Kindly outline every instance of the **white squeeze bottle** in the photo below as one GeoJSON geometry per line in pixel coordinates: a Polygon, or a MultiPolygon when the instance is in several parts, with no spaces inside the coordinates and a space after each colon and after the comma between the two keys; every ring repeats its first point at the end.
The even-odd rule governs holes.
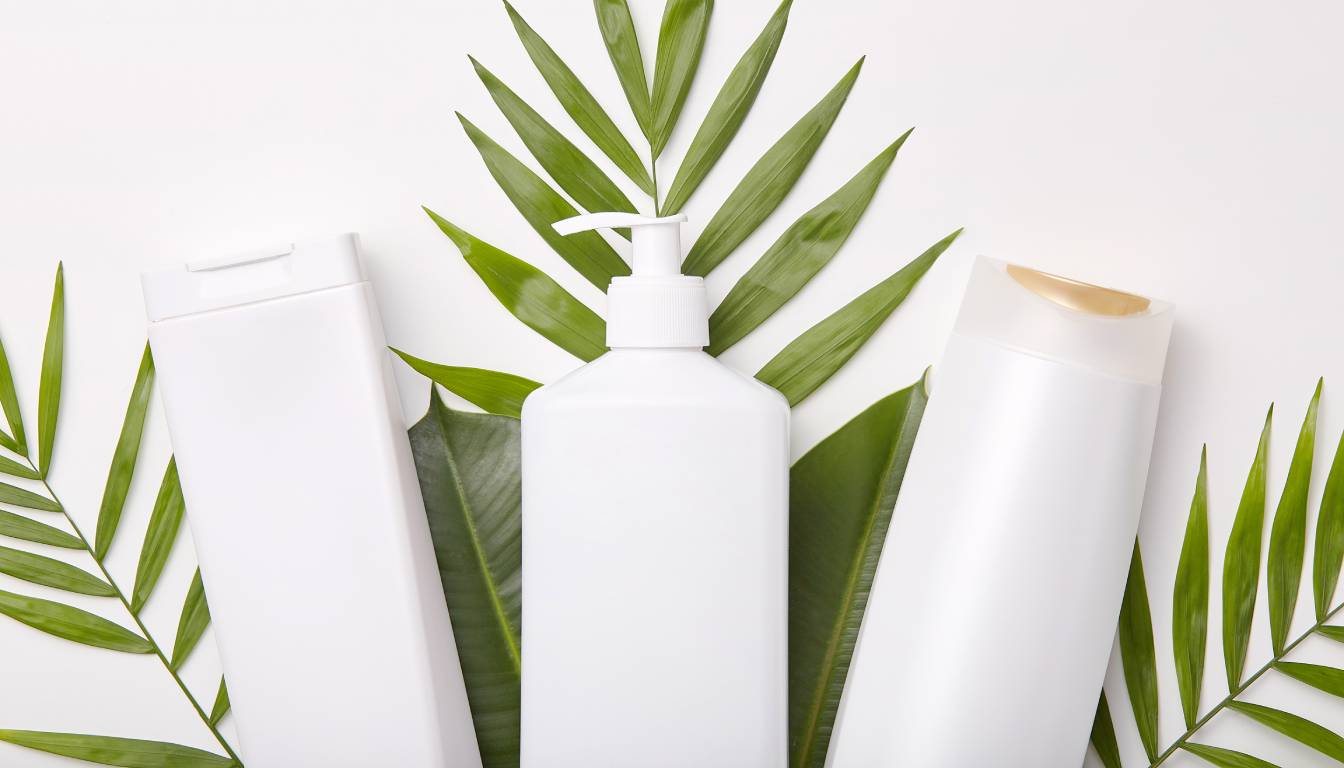
{"type": "Polygon", "coordinates": [[[930,397],[901,487],[844,690],[827,761],[829,768],[1074,768],[1082,763],[1112,645],[1144,494],[1172,316],[1169,305],[981,257],[976,261],[944,360],[934,368],[930,397]]]}
{"type": "Polygon", "coordinates": [[[523,502],[521,763],[524,768],[781,768],[787,749],[787,523],[789,408],[783,396],[701,351],[708,343],[706,296],[702,278],[680,275],[680,216],[652,219],[630,214],[605,213],[575,217],[556,224],[562,235],[599,227],[633,227],[633,276],[614,278],[608,291],[607,354],[529,396],[522,411],[523,502]]]}
{"type": "Polygon", "coordinates": [[[354,234],[279,246],[223,259],[196,262],[143,276],[150,340],[206,594],[237,725],[240,755],[249,768],[478,768],[481,764],[455,645],[373,292],[362,274],[354,234]]]}

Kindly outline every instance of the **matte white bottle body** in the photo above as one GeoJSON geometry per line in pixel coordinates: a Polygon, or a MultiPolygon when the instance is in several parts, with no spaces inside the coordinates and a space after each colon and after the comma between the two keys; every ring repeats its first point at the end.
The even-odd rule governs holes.
{"type": "Polygon", "coordinates": [[[787,762],[787,565],[788,405],[778,393],[729,369],[698,349],[617,349],[529,397],[523,410],[523,614],[522,767],[527,768],[685,768],[777,768],[787,762]]]}
{"type": "MultiPolygon", "coordinates": [[[[151,322],[150,335],[191,526],[236,718],[242,756],[250,768],[365,768],[376,765],[434,768],[481,765],[458,660],[372,292],[366,282],[355,283],[151,322]]],[[[228,278],[247,288],[247,272],[228,278]]]]}

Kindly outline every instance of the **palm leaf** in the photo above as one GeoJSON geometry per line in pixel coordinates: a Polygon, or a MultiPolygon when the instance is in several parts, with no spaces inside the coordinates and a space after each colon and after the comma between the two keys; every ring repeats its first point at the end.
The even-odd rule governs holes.
{"type": "Polygon", "coordinates": [[[754,103],[773,62],[783,37],[792,0],[784,0],[759,35],[734,67],[710,107],[706,116],[692,140],[685,156],[680,165],[660,210],[661,216],[679,213],[731,142],[754,103]]]}
{"type": "Polygon", "coordinates": [[[1215,747],[1187,742],[1182,745],[1183,749],[1220,768],[1279,768],[1276,765],[1244,753],[1215,747]]]}
{"type": "Polygon", "coordinates": [[[0,730],[0,741],[6,742],[31,749],[99,764],[127,768],[226,768],[237,765],[232,759],[194,748],[170,743],[90,735],[10,730],[0,730]]]}
{"type": "Polygon", "coordinates": [[[1323,727],[1294,714],[1264,706],[1234,700],[1227,706],[1291,738],[1336,760],[1344,762],[1344,738],[1323,727]]]}
{"type": "Polygon", "coordinates": [[[1306,509],[1314,449],[1317,414],[1322,382],[1318,382],[1301,429],[1271,530],[1267,568],[1270,622],[1275,656],[1283,655],[1300,587],[1306,537],[1306,509]]]}
{"type": "Polygon", "coordinates": [[[651,106],[651,152],[653,159],[659,157],[673,131],[698,68],[713,8],[713,0],[667,0],[658,38],[651,106]]]}
{"type": "Polygon", "coordinates": [[[789,668],[790,765],[795,768],[822,767],[861,622],[897,496],[927,400],[927,379],[882,399],[814,447],[792,467],[790,487],[789,668]]]}
{"type": "Polygon", "coordinates": [[[837,191],[805,214],[786,230],[737,282],[709,318],[711,343],[706,352],[718,355],[746,336],[785,304],[831,260],[851,234],[869,205],[887,171],[910,132],[907,131],[837,191]]]}
{"type": "Polygon", "coordinates": [[[1273,665],[1276,670],[1301,682],[1338,697],[1344,697],[1344,670],[1321,665],[1283,661],[1277,662],[1273,665]]]}
{"type": "Polygon", "coordinates": [[[1266,416],[1253,462],[1248,475],[1228,541],[1224,561],[1223,586],[1223,647],[1228,690],[1232,692],[1240,689],[1252,627],[1259,579],[1266,499],[1267,461],[1273,414],[1272,404],[1266,416]]]}
{"type": "Polygon", "coordinates": [[[481,369],[444,365],[430,362],[413,356],[392,347],[394,352],[413,369],[462,398],[490,413],[519,418],[524,399],[541,385],[534,381],[511,374],[481,369]]]}
{"type": "Polygon", "coordinates": [[[1315,535],[1315,550],[1313,562],[1313,591],[1317,622],[1324,621],[1334,597],[1344,559],[1344,435],[1342,435],[1324,487],[1315,535]]]}
{"type": "Polygon", "coordinates": [[[431,388],[431,400],[428,414],[410,430],[411,443],[484,765],[488,767],[518,765],[520,688],[521,572],[521,503],[519,421],[507,417],[451,411],[431,388]]]}
{"type": "Polygon", "coordinates": [[[959,229],[932,246],[909,264],[800,335],[765,365],[756,375],[758,379],[783,393],[792,405],[799,403],[824,383],[856,353],[905,299],[918,281],[961,233],[959,229]]]}
{"type": "Polygon", "coordinates": [[[136,465],[147,411],[152,391],[155,372],[150,347],[146,344],[127,406],[120,434],[115,448],[102,499],[96,528],[94,552],[99,559],[107,556],[119,523],[136,465]]]}
{"type": "Polygon", "coordinates": [[[194,575],[181,610],[171,657],[171,668],[178,669],[182,666],[200,641],[211,620],[200,571],[198,567],[194,575]]]}
{"type": "Polygon", "coordinates": [[[608,54],[638,124],[646,139],[652,135],[652,109],[643,59],[630,10],[625,0],[593,0],[599,26],[608,54]]]}
{"type": "Polygon", "coordinates": [[[0,545],[0,572],[29,582],[66,591],[82,594],[105,597],[116,596],[116,591],[103,580],[77,567],[56,559],[6,547],[0,545]]]}
{"type": "Polygon", "coordinates": [[[62,512],[61,506],[54,501],[43,496],[27,490],[0,482],[0,503],[4,503],[31,509],[50,512],[62,512]]]}
{"type": "Polygon", "coordinates": [[[0,342],[0,409],[4,413],[9,430],[9,434],[0,433],[4,438],[0,443],[10,450],[24,456],[28,455],[24,428],[11,369],[2,340],[0,342]]]}
{"type": "Polygon", "coordinates": [[[1327,625],[1318,627],[1316,631],[1323,636],[1337,642],[1344,643],[1344,627],[1327,625]]]}
{"type": "Polygon", "coordinates": [[[426,208],[426,212],[459,249],[464,258],[500,302],[518,319],[549,340],[582,360],[590,361],[605,353],[605,324],[599,316],[571,295],[540,270],[476,238],[426,208]]]}
{"type": "Polygon", "coordinates": [[[829,131],[855,82],[863,63],[861,58],[823,98],[761,157],[723,203],[692,246],[684,263],[683,270],[688,275],[706,275],[733,252],[778,206],[800,177],[829,131]]]}
{"type": "Polygon", "coordinates": [[[231,706],[225,679],[221,677],[220,683],[215,700],[210,713],[209,720],[212,725],[218,725],[229,711],[231,706]]]}
{"type": "Polygon", "coordinates": [[[1186,727],[1193,728],[1198,718],[1206,650],[1209,584],[1209,535],[1207,511],[1207,448],[1201,451],[1200,467],[1178,565],[1173,598],[1173,644],[1178,683],[1186,727]]]}
{"type": "Polygon", "coordinates": [[[0,535],[42,544],[70,549],[84,549],[84,544],[80,539],[66,532],[50,526],[4,510],[0,510],[0,535]]]}
{"type": "Polygon", "coordinates": [[[38,406],[38,470],[44,478],[49,474],[54,443],[60,403],[64,352],[64,291],[63,264],[58,264],[40,374],[38,406]]]}
{"type": "Polygon", "coordinates": [[[459,113],[458,115],[464,129],[485,162],[489,171],[501,189],[537,233],[568,263],[586,279],[601,290],[605,290],[612,277],[629,274],[629,268],[609,243],[595,232],[582,232],[567,238],[558,234],[551,226],[557,221],[577,215],[579,211],[530,169],[459,113]]]}
{"type": "Polygon", "coordinates": [[[132,611],[138,613],[145,605],[157,584],[175,542],[184,512],[184,504],[175,457],[168,462],[153,509],[139,559],[131,603],[132,611]]]}
{"type": "Polygon", "coordinates": [[[0,474],[6,474],[15,477],[31,480],[42,480],[41,475],[31,468],[6,457],[0,455],[0,474]]]}
{"type": "Polygon", "coordinates": [[[1104,690],[1100,696],[1090,737],[1090,742],[1105,768],[1123,768],[1113,722],[1104,690]]]}
{"type": "Polygon", "coordinates": [[[1120,614],[1118,635],[1124,676],[1140,738],[1150,762],[1156,760],[1158,749],[1158,696],[1155,653],[1152,623],[1140,549],[1136,540],[1120,614]]]}
{"type": "Polygon", "coordinates": [[[529,56],[565,110],[579,127],[612,162],[645,193],[652,196],[655,191],[650,175],[633,148],[590,92],[557,54],[526,22],[509,3],[504,2],[512,23],[529,56]]]}
{"type": "Polygon", "coordinates": [[[117,624],[94,614],[56,602],[0,591],[0,612],[29,626],[57,637],[87,645],[128,653],[147,654],[154,652],[154,646],[144,638],[117,624]]]}

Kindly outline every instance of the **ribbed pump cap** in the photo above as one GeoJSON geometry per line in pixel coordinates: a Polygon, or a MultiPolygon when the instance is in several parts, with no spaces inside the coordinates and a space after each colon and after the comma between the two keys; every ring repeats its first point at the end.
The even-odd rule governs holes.
{"type": "Polygon", "coordinates": [[[607,346],[612,348],[631,347],[656,348],[683,347],[701,348],[709,344],[707,298],[702,278],[682,275],[680,271],[681,260],[680,227],[686,220],[685,214],[656,218],[629,213],[610,212],[580,215],[557,222],[553,226],[562,236],[599,228],[630,227],[632,232],[633,260],[631,276],[614,278],[608,289],[607,346]]]}

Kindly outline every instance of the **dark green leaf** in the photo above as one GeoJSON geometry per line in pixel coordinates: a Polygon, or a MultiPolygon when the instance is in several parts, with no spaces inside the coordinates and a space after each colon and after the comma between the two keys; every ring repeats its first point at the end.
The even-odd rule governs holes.
{"type": "Polygon", "coordinates": [[[0,591],[0,613],[47,633],[64,639],[92,646],[129,653],[146,654],[154,652],[153,646],[143,638],[119,625],[94,614],[56,602],[0,591]]]}
{"type": "Polygon", "coordinates": [[[40,374],[38,409],[38,470],[44,478],[49,474],[53,450],[60,403],[63,365],[64,319],[64,293],[63,264],[58,264],[40,374]]]}
{"type": "Polygon", "coordinates": [[[1275,656],[1281,656],[1286,645],[1300,588],[1306,537],[1306,509],[1314,449],[1317,414],[1322,382],[1318,382],[1301,429],[1271,529],[1267,569],[1270,623],[1275,656]]]}
{"type": "Polygon", "coordinates": [[[1344,643],[1344,627],[1327,625],[1318,627],[1317,632],[1324,636],[1337,642],[1344,643]]]}
{"type": "Polygon", "coordinates": [[[552,225],[556,222],[576,215],[580,212],[529,168],[459,114],[459,118],[467,134],[480,153],[492,176],[518,210],[540,236],[568,263],[585,278],[604,292],[613,276],[630,274],[629,268],[610,244],[594,231],[582,232],[566,237],[556,232],[552,225]]]}
{"type": "Polygon", "coordinates": [[[1323,621],[1331,608],[1344,559],[1344,435],[1338,445],[1325,485],[1316,527],[1313,572],[1314,597],[1317,622],[1323,621]]]}
{"type": "Polygon", "coordinates": [[[178,670],[188,658],[199,642],[211,620],[200,571],[198,567],[191,583],[181,611],[172,653],[171,666],[178,670]]]}
{"type": "Polygon", "coordinates": [[[677,172],[662,207],[662,215],[670,215],[680,211],[732,141],[754,103],[776,55],[785,30],[792,0],[784,0],[756,39],[735,66],[712,103],[704,120],[697,131],[677,172]]]}
{"type": "Polygon", "coordinates": [[[461,397],[490,413],[519,418],[524,399],[541,385],[537,382],[511,374],[475,368],[451,366],[434,363],[415,357],[397,349],[391,349],[413,369],[461,397]]]}
{"type": "Polygon", "coordinates": [[[1228,688],[1231,693],[1240,688],[1252,626],[1259,581],[1266,498],[1267,460],[1273,413],[1272,404],[1265,419],[1254,460],[1248,475],[1226,548],[1223,579],[1223,647],[1228,688]]]}
{"type": "Polygon", "coordinates": [[[698,67],[713,8],[713,0],[668,0],[665,6],[657,46],[655,72],[652,93],[652,135],[650,139],[652,155],[655,159],[660,155],[674,129],[698,67]]]}
{"type": "Polygon", "coordinates": [[[216,698],[212,707],[209,719],[212,725],[218,725],[231,708],[225,679],[221,677],[221,679],[216,698]]]}
{"type": "Polygon", "coordinates": [[[1100,696],[1091,733],[1090,741],[1093,747],[1105,768],[1123,768],[1113,723],[1104,690],[1100,696]]]}
{"type": "Polygon", "coordinates": [[[927,402],[926,379],[877,402],[801,457],[791,470],[790,496],[789,687],[791,766],[819,768],[823,763],[867,600],[911,450],[927,402]]]}
{"type": "Polygon", "coordinates": [[[471,58],[471,62],[496,104],[532,154],[555,182],[581,206],[589,211],[617,211],[636,212],[636,208],[625,195],[594,162],[508,87],[475,59],[471,58]]]}
{"type": "Polygon", "coordinates": [[[900,270],[864,293],[796,338],[761,369],[756,375],[758,379],[783,393],[792,405],[799,403],[818,388],[847,362],[867,341],[904,300],[918,281],[960,234],[962,230],[957,230],[934,245],[900,270]]]}
{"type": "Polygon", "coordinates": [[[604,110],[573,72],[544,40],[523,19],[507,1],[505,4],[513,24],[529,56],[565,110],[580,128],[613,163],[648,195],[655,194],[651,177],[637,153],[604,110]]]}
{"type": "Polygon", "coordinates": [[[0,535],[48,545],[72,549],[83,549],[85,544],[77,537],[53,527],[0,509],[0,535]]]}
{"type": "Polygon", "coordinates": [[[1183,749],[1220,768],[1279,768],[1274,764],[1240,752],[1188,742],[1182,745],[1183,749]]]}
{"type": "Polygon", "coordinates": [[[184,503],[175,458],[171,458],[167,465],[154,506],[140,555],[131,602],[131,609],[137,613],[142,609],[155,588],[174,545],[184,512],[184,503]]]}
{"type": "Polygon", "coordinates": [[[518,765],[519,738],[521,591],[521,503],[519,421],[513,418],[451,411],[432,390],[428,414],[410,430],[411,443],[484,765],[488,767],[518,765]]]}
{"type": "Polygon", "coordinates": [[[0,474],[6,474],[15,477],[31,480],[40,480],[41,476],[38,472],[25,465],[3,456],[0,456],[0,474]]]}
{"type": "Polygon", "coordinates": [[[1284,674],[1323,691],[1339,697],[1344,697],[1344,670],[1331,667],[1313,664],[1289,662],[1275,662],[1274,668],[1284,674]]]}
{"type": "Polygon", "coordinates": [[[1296,715],[1276,709],[1239,701],[1231,701],[1227,706],[1289,737],[1338,761],[1344,761],[1344,739],[1332,731],[1296,715]]]}
{"type": "Polygon", "coordinates": [[[27,456],[26,438],[11,369],[3,344],[0,341],[0,410],[3,410],[10,432],[0,444],[16,453],[27,456]]]}
{"type": "Polygon", "coordinates": [[[56,559],[6,547],[0,545],[0,572],[32,583],[81,594],[108,597],[115,596],[115,590],[103,580],[77,567],[56,559]]]}
{"type": "Polygon", "coordinates": [[[95,536],[95,554],[101,559],[107,556],[118,527],[137,461],[147,411],[153,387],[154,367],[150,347],[146,344],[127,406],[122,426],[109,471],[100,507],[95,536]]]}
{"type": "Polygon", "coordinates": [[[1140,550],[1136,541],[1121,609],[1118,637],[1124,676],[1141,741],[1150,762],[1156,759],[1158,744],[1158,699],[1156,665],[1152,622],[1140,550]]]}
{"type": "Polygon", "coordinates": [[[1186,728],[1193,729],[1198,718],[1206,652],[1209,585],[1209,536],[1207,512],[1207,448],[1201,452],[1200,466],[1177,570],[1173,600],[1173,644],[1175,664],[1186,728]]]}
{"type": "Polygon", "coordinates": [[[0,502],[17,506],[51,512],[62,512],[61,506],[54,501],[33,492],[0,482],[0,502]]]}
{"type": "Polygon", "coordinates": [[[590,361],[605,353],[605,324],[599,316],[571,295],[540,270],[476,238],[426,208],[426,212],[459,249],[467,262],[482,279],[495,297],[517,318],[549,340],[583,360],[590,361]]]}
{"type": "Polygon", "coordinates": [[[630,10],[625,0],[593,0],[600,30],[609,56],[636,120],[645,137],[652,137],[652,110],[644,64],[630,10]]]}
{"type": "Polygon", "coordinates": [[[163,742],[90,735],[8,730],[0,730],[0,740],[31,749],[99,764],[127,768],[227,768],[235,765],[234,760],[194,748],[163,742]]]}
{"type": "Polygon", "coordinates": [[[909,134],[908,130],[838,190],[791,225],[749,269],[713,312],[709,320],[711,343],[706,351],[716,356],[750,333],[794,296],[828,263],[848,238],[867,208],[899,149],[909,134]]]}
{"type": "Polygon", "coordinates": [[[733,252],[776,208],[794,186],[830,129],[858,76],[864,60],[860,59],[825,97],[791,128],[759,159],[716,212],[689,251],[683,270],[688,275],[706,275],[733,252]]]}

